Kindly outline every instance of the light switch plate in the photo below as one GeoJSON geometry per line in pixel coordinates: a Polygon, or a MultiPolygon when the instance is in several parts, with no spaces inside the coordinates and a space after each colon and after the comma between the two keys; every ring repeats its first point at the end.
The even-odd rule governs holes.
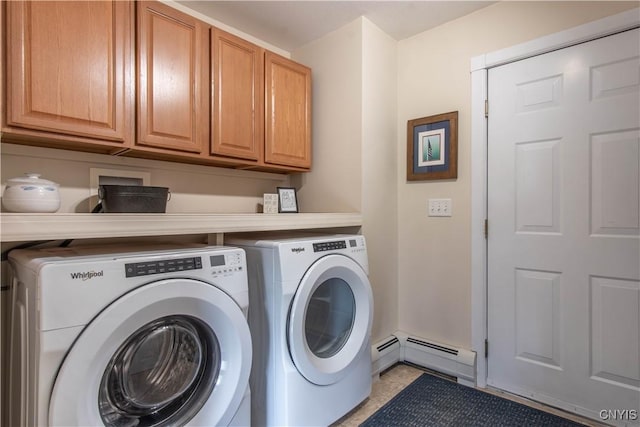
{"type": "Polygon", "coordinates": [[[452,199],[428,199],[428,216],[433,217],[452,217],[452,199]]]}

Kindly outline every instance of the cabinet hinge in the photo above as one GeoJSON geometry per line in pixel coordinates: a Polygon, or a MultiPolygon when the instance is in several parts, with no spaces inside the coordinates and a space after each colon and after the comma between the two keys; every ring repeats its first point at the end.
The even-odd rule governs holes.
{"type": "Polygon", "coordinates": [[[484,344],[484,348],[485,358],[488,358],[488,339],[485,339],[484,344]]]}
{"type": "Polygon", "coordinates": [[[489,111],[488,100],[485,100],[485,118],[488,118],[489,111]]]}
{"type": "Polygon", "coordinates": [[[488,239],[488,219],[485,219],[484,222],[484,231],[485,239],[488,239]]]}

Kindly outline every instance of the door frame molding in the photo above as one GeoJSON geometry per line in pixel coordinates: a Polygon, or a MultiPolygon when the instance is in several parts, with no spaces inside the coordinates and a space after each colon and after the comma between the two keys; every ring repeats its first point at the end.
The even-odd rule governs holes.
{"type": "Polygon", "coordinates": [[[640,26],[640,8],[635,8],[627,11],[527,42],[503,49],[474,57],[470,60],[471,84],[471,175],[472,188],[471,213],[472,226],[471,247],[471,262],[472,348],[479,356],[477,360],[477,387],[486,388],[487,373],[487,357],[482,357],[485,353],[485,341],[488,335],[487,324],[487,239],[485,239],[485,220],[487,216],[487,180],[488,176],[487,161],[488,128],[485,113],[485,102],[488,98],[488,69],[567,47],[635,28],[640,26]]]}

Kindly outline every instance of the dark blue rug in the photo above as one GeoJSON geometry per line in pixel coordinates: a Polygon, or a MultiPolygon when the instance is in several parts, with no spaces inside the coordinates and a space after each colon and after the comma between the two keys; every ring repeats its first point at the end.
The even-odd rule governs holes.
{"type": "Polygon", "coordinates": [[[507,427],[534,426],[557,427],[574,427],[582,425],[552,414],[535,409],[488,393],[428,374],[423,374],[365,421],[360,427],[390,427],[413,426],[417,427],[436,426],[450,426],[461,427],[466,426],[507,427]]]}

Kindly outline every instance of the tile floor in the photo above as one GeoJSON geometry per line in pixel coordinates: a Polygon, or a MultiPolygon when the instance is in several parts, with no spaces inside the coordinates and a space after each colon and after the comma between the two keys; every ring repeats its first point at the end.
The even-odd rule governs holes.
{"type": "MultiPolygon", "coordinates": [[[[344,417],[332,425],[332,427],[354,427],[358,426],[404,388],[426,371],[432,374],[438,374],[412,365],[400,363],[392,367],[380,375],[380,380],[373,383],[372,392],[369,398],[344,417]]],[[[564,417],[581,424],[591,427],[602,427],[607,425],[572,414],[531,401],[506,393],[490,389],[485,389],[484,391],[542,410],[564,417]]],[[[450,377],[442,376],[444,378],[451,379],[450,377]]]]}

